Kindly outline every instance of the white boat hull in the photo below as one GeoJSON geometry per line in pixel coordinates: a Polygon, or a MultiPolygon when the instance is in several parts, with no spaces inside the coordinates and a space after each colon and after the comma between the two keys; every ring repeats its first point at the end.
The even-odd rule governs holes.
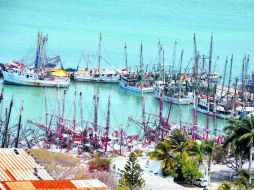
{"type": "Polygon", "coordinates": [[[128,90],[140,93],[143,91],[143,93],[153,93],[154,89],[153,87],[146,87],[140,88],[142,87],[131,86],[124,82],[120,80],[119,83],[120,87],[121,87],[128,90]]]}
{"type": "MultiPolygon", "coordinates": [[[[175,104],[182,105],[188,105],[193,103],[193,100],[190,98],[177,98],[164,95],[163,96],[163,101],[168,102],[175,104]]],[[[160,98],[159,91],[156,90],[154,94],[155,98],[159,99],[160,98]]]]}
{"type": "MultiPolygon", "coordinates": [[[[237,117],[231,114],[227,115],[224,114],[220,114],[216,113],[216,117],[218,118],[225,119],[235,118],[237,117]]],[[[207,110],[197,107],[197,111],[204,114],[207,114],[208,112],[207,110]]],[[[209,115],[209,116],[213,116],[214,114],[214,113],[209,111],[209,115]]]]}
{"type": "Polygon", "coordinates": [[[118,83],[119,77],[117,76],[108,77],[106,76],[101,76],[97,77],[88,75],[74,75],[74,79],[75,81],[84,82],[91,82],[106,83],[118,83]]]}
{"type": "Polygon", "coordinates": [[[64,79],[44,80],[42,80],[31,78],[27,78],[23,75],[19,75],[14,73],[4,71],[3,74],[4,82],[7,84],[17,85],[28,86],[46,87],[68,87],[70,83],[70,80],[68,79],[64,80],[64,79]]]}

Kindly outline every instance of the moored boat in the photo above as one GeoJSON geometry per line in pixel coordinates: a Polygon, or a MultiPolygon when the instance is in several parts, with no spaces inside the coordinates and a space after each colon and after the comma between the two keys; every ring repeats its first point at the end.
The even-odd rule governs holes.
{"type": "Polygon", "coordinates": [[[16,61],[11,64],[7,64],[7,66],[3,72],[4,83],[8,84],[19,85],[29,86],[46,87],[68,87],[70,82],[69,76],[63,69],[53,70],[49,67],[46,66],[50,65],[54,65],[49,61],[61,62],[59,56],[52,58],[47,58],[46,53],[45,47],[48,40],[48,36],[42,36],[42,34],[38,32],[38,42],[37,46],[36,57],[33,66],[29,67],[26,66],[20,62],[16,61]]]}

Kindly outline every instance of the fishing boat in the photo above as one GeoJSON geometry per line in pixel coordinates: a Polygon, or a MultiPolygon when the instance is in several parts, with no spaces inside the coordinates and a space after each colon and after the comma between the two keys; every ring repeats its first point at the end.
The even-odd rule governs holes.
{"type": "Polygon", "coordinates": [[[163,82],[157,82],[155,87],[154,94],[155,98],[160,99],[160,98],[162,94],[163,100],[163,101],[170,102],[174,104],[187,105],[193,103],[193,93],[188,87],[188,83],[186,74],[183,74],[182,76],[182,66],[183,50],[181,53],[180,65],[180,69],[177,78],[176,76],[176,80],[171,80],[166,83],[164,79],[163,82]]]}
{"type": "Polygon", "coordinates": [[[120,76],[119,84],[120,86],[121,87],[128,90],[140,93],[142,92],[145,93],[153,93],[154,89],[154,75],[153,73],[145,72],[144,71],[143,66],[144,68],[143,61],[143,49],[142,44],[141,42],[140,59],[140,68],[138,72],[134,72],[128,71],[127,60],[127,48],[125,44],[125,59],[126,67],[125,72],[121,73],[120,76]]]}
{"type": "Polygon", "coordinates": [[[119,77],[119,75],[117,71],[111,70],[101,69],[101,62],[102,58],[101,51],[102,35],[100,33],[99,42],[99,46],[98,61],[98,65],[96,69],[88,69],[88,64],[87,67],[85,70],[78,70],[75,72],[74,73],[74,80],[78,81],[87,82],[92,82],[111,83],[118,83],[119,77]]]}
{"type": "Polygon", "coordinates": [[[56,70],[58,71],[50,70],[52,69],[46,66],[51,65],[55,65],[51,63],[54,61],[57,62],[61,62],[60,58],[58,56],[54,58],[48,58],[46,55],[46,51],[45,47],[47,43],[48,39],[48,37],[46,36],[42,36],[42,34],[38,32],[38,42],[37,46],[36,57],[33,66],[29,67],[25,66],[21,63],[18,62],[14,62],[11,67],[6,67],[6,68],[3,72],[4,83],[8,84],[19,85],[29,86],[48,87],[68,87],[70,82],[70,80],[68,74],[62,69],[56,70]],[[13,67],[14,64],[15,67],[13,67]]]}

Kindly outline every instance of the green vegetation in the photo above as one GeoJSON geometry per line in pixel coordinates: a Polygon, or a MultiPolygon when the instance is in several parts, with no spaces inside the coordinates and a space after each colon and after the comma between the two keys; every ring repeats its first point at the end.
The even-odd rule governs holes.
{"type": "Polygon", "coordinates": [[[129,158],[125,166],[123,171],[121,171],[122,175],[122,177],[119,181],[119,186],[118,184],[117,190],[137,190],[143,187],[144,183],[144,178],[143,180],[142,175],[143,171],[138,163],[137,156],[135,152],[131,152],[133,153],[130,153],[129,158]]]}
{"type": "Polygon", "coordinates": [[[170,176],[174,177],[178,181],[190,181],[202,177],[200,170],[199,172],[199,167],[202,162],[205,155],[206,154],[210,155],[211,160],[212,158],[212,154],[214,150],[214,146],[207,146],[212,144],[207,142],[201,145],[194,141],[190,138],[183,132],[175,128],[169,138],[159,142],[155,148],[155,150],[149,153],[150,158],[154,160],[162,160],[162,165],[161,163],[162,171],[164,176],[170,176]]]}
{"type": "Polygon", "coordinates": [[[253,116],[250,118],[246,117],[242,119],[237,120],[233,119],[229,121],[229,125],[224,129],[227,134],[225,141],[223,145],[224,149],[228,151],[229,155],[229,157],[234,158],[235,158],[235,165],[234,169],[239,172],[242,168],[242,164],[244,159],[248,159],[249,161],[248,172],[249,176],[248,179],[248,183],[251,184],[251,178],[252,172],[251,174],[253,149],[254,127],[254,118],[253,116]]]}
{"type": "Polygon", "coordinates": [[[254,185],[253,183],[250,184],[248,180],[249,180],[249,175],[245,170],[244,172],[243,170],[239,172],[238,177],[239,178],[234,179],[230,182],[225,181],[219,186],[218,190],[249,190],[253,189],[254,185]]]}

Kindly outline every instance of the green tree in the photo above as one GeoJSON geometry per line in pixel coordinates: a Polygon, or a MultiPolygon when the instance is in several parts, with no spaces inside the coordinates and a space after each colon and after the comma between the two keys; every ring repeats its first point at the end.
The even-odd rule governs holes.
{"type": "Polygon", "coordinates": [[[248,149],[249,147],[249,170],[248,168],[249,174],[249,184],[251,183],[251,179],[252,173],[251,168],[252,170],[252,160],[253,150],[254,128],[254,118],[252,115],[251,118],[247,118],[247,117],[242,120],[243,124],[244,125],[240,128],[242,133],[240,133],[241,135],[239,139],[240,142],[244,144],[248,143],[247,144],[248,149]]]}
{"type": "Polygon", "coordinates": [[[213,140],[206,140],[204,141],[203,141],[201,145],[203,152],[207,155],[208,159],[208,183],[210,183],[211,170],[212,158],[215,151],[215,145],[213,140]]]}
{"type": "Polygon", "coordinates": [[[188,160],[184,160],[182,167],[182,172],[184,179],[190,181],[194,179],[198,179],[198,178],[202,177],[202,175],[195,160],[193,159],[186,159],[188,160]]]}
{"type": "Polygon", "coordinates": [[[233,153],[229,156],[232,157],[232,155],[235,159],[236,163],[235,167],[236,171],[237,171],[241,170],[242,166],[242,162],[243,156],[247,155],[248,153],[249,152],[245,149],[247,145],[243,143],[239,140],[243,130],[242,131],[243,124],[242,120],[236,119],[231,119],[228,121],[228,125],[224,128],[226,135],[225,141],[223,143],[222,147],[226,153],[228,149],[230,150],[229,153],[233,153]]]}
{"type": "Polygon", "coordinates": [[[148,154],[152,160],[162,160],[162,162],[161,166],[163,170],[166,169],[170,169],[174,170],[176,167],[176,162],[174,154],[172,151],[172,149],[171,142],[168,140],[164,140],[160,142],[159,142],[156,146],[154,151],[153,151],[148,154]]]}
{"type": "Polygon", "coordinates": [[[138,163],[137,156],[133,151],[131,154],[130,152],[129,158],[125,166],[123,171],[121,171],[122,175],[122,177],[119,181],[118,189],[121,190],[135,190],[139,189],[143,186],[145,181],[144,180],[142,177],[143,171],[138,163]]]}

